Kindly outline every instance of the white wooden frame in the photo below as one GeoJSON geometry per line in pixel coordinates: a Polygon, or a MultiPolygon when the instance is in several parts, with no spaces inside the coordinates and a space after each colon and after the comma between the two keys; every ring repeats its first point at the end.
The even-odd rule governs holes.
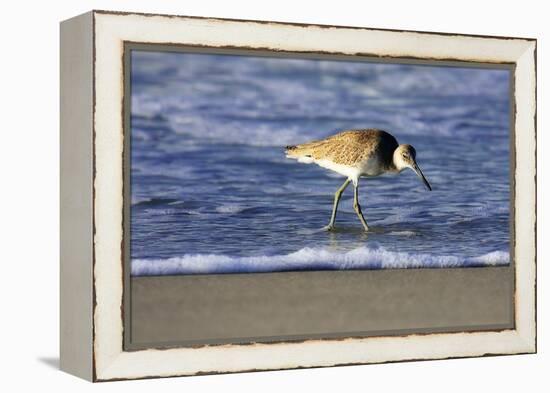
{"type": "Polygon", "coordinates": [[[61,359],[62,369],[87,379],[97,381],[226,372],[331,366],[335,365],[536,352],[536,235],[536,40],[528,39],[488,37],[289,24],[136,14],[126,14],[94,11],[62,23],[62,169],[61,359]],[[123,352],[123,319],[121,312],[123,289],[123,267],[121,254],[123,198],[123,42],[164,43],[221,47],[261,48],[269,50],[368,55],[386,57],[515,63],[515,148],[516,154],[515,183],[515,257],[516,284],[515,329],[496,332],[452,333],[336,340],[311,340],[301,343],[205,346],[198,348],[149,349],[123,352]]]}

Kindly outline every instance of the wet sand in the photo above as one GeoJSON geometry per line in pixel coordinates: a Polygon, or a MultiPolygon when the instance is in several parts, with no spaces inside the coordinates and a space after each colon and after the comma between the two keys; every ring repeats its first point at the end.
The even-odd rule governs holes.
{"type": "Polygon", "coordinates": [[[484,268],[353,271],[329,271],[256,274],[159,276],[133,277],[126,294],[131,294],[131,312],[125,314],[128,334],[127,348],[137,348],[236,342],[263,342],[312,338],[328,338],[433,332],[493,330],[513,327],[513,269],[509,267],[484,268]]]}

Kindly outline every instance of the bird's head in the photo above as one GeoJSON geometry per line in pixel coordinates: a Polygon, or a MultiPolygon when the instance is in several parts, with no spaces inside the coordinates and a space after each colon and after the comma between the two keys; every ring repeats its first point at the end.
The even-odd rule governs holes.
{"type": "Polygon", "coordinates": [[[413,170],[423,182],[427,189],[431,191],[432,189],[430,185],[425,177],[422,172],[416,161],[416,151],[412,145],[406,144],[402,144],[394,151],[393,158],[393,162],[397,170],[400,172],[407,168],[409,168],[413,170]]]}

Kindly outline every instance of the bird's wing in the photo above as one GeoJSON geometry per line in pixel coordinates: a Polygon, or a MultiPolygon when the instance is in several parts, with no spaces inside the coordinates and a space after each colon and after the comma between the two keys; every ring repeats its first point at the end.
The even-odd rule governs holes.
{"type": "Polygon", "coordinates": [[[374,150],[376,144],[374,143],[379,135],[375,130],[353,130],[341,132],[322,140],[313,141],[295,146],[288,146],[286,152],[289,157],[294,158],[311,158],[315,160],[329,160],[336,163],[346,165],[353,165],[360,161],[374,150]]]}

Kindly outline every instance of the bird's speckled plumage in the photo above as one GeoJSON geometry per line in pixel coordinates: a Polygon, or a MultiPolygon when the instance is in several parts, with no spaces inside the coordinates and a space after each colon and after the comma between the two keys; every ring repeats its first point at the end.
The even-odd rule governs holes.
{"type": "Polygon", "coordinates": [[[314,141],[294,146],[287,146],[287,155],[292,158],[306,157],[310,157],[315,160],[328,160],[338,164],[349,166],[355,166],[373,156],[381,157],[383,159],[381,163],[385,170],[394,170],[393,165],[392,154],[398,146],[397,140],[390,134],[382,130],[374,129],[366,129],[362,130],[350,130],[344,131],[329,137],[322,140],[314,141]],[[389,154],[379,154],[384,152],[389,152],[389,154]]]}

